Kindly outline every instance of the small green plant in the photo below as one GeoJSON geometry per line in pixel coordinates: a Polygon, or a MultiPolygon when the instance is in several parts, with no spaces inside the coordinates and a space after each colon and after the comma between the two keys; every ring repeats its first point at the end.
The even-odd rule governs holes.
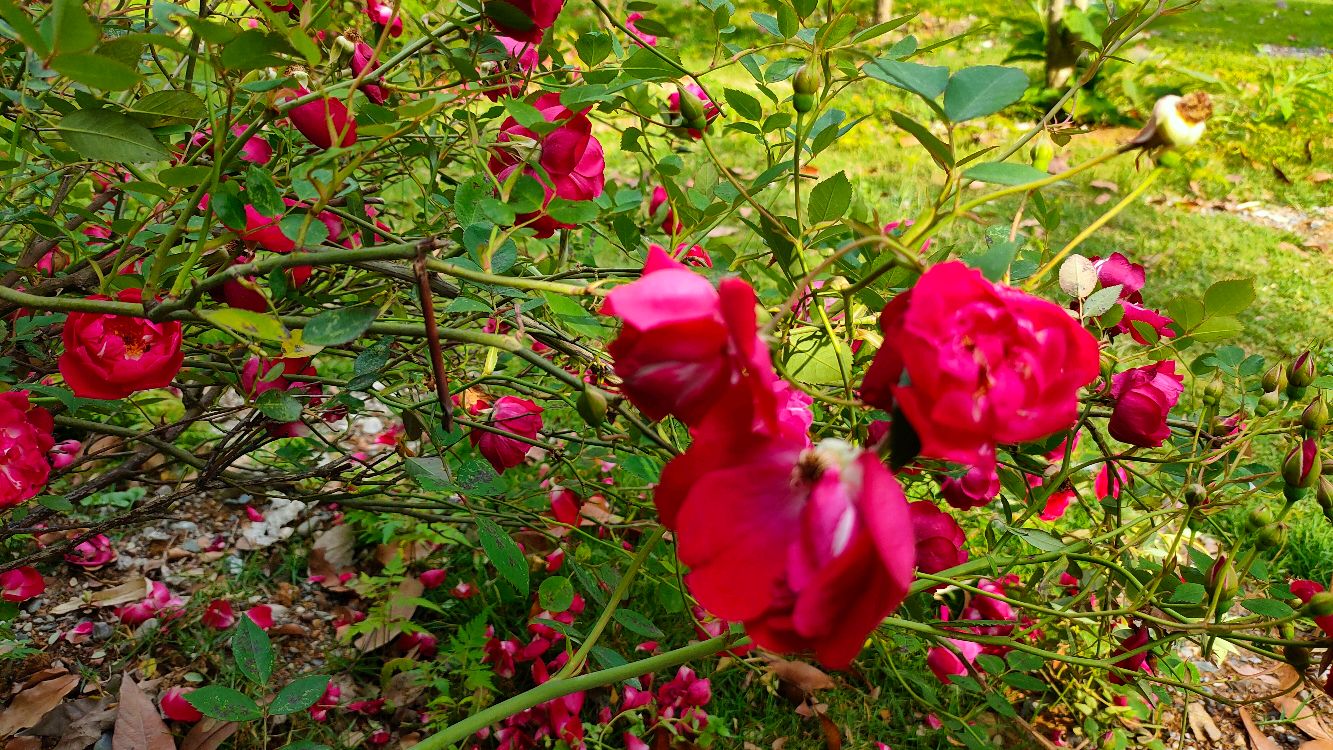
{"type": "MultiPolygon", "coordinates": [[[[189,693],[185,699],[204,716],[221,721],[247,722],[291,714],[310,708],[323,696],[331,680],[329,675],[311,675],[297,678],[269,695],[274,665],[274,651],[269,637],[249,617],[241,617],[231,641],[231,647],[235,669],[264,693],[264,700],[258,700],[237,689],[217,684],[206,686],[189,693]]],[[[286,746],[284,750],[328,750],[326,746],[305,740],[299,740],[286,746]]]]}

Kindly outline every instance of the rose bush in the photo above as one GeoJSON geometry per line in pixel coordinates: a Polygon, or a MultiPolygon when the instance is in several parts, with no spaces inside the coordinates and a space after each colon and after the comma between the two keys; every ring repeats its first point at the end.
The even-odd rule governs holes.
{"type": "MultiPolygon", "coordinates": [[[[1155,290],[1149,259],[1099,233],[1156,181],[1175,176],[1211,110],[1203,93],[1170,100],[1143,134],[1121,147],[1067,148],[1063,173],[1050,174],[1056,107],[1032,130],[997,148],[983,119],[1021,103],[1028,81],[1018,67],[942,67],[895,22],[872,26],[845,4],[773,2],[777,15],[741,14],[724,0],[700,16],[724,54],[709,68],[650,7],[521,0],[450,4],[425,12],[413,2],[220,4],[204,14],[166,3],[134,16],[64,1],[0,6],[12,93],[0,107],[34,142],[13,141],[14,199],[3,214],[0,488],[4,601],[43,608],[46,580],[84,582],[143,558],[116,552],[124,530],[201,502],[236,528],[171,555],[199,555],[200,567],[160,565],[103,611],[78,592],[65,605],[142,637],[156,628],[238,648],[237,664],[199,663],[206,686],[184,686],[174,661],[157,700],[169,720],[235,719],[244,742],[271,736],[282,697],[219,705],[207,691],[237,674],[268,691],[253,662],[263,640],[292,637],[297,594],[333,602],[319,627],[365,662],[308,684],[281,732],[322,738],[327,723],[375,745],[411,737],[420,748],[651,747],[729,742],[737,722],[719,714],[717,654],[791,678],[789,659],[808,658],[833,671],[878,659],[889,691],[920,703],[924,723],[970,739],[980,713],[1017,726],[1090,690],[1078,731],[1126,738],[1121,699],[1151,710],[1162,690],[1204,691],[1178,645],[1220,641],[1319,674],[1305,654],[1333,613],[1320,584],[1271,574],[1293,512],[1316,505],[1333,518],[1323,389],[1333,386],[1316,351],[1275,362],[1225,343],[1256,296],[1248,279],[1219,279],[1197,297],[1155,290]],[[888,200],[820,159],[856,130],[903,141],[940,175],[888,200]],[[1050,189],[1080,182],[1113,158],[1142,161],[1141,181],[1084,232],[1057,222],[1050,189]],[[252,592],[206,588],[259,549],[292,549],[312,529],[322,530],[276,607],[252,592]],[[879,121],[849,116],[843,91],[879,86],[903,104],[879,121]]],[[[1099,66],[1165,10],[1126,11],[1088,65],[1099,66]]],[[[63,642],[89,639],[81,623],[63,642]]]]}

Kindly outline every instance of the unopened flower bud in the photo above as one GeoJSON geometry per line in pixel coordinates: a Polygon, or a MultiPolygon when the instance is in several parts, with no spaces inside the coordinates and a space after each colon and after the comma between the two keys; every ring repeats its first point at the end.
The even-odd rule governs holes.
{"type": "Polygon", "coordinates": [[[818,63],[811,63],[802,67],[795,75],[793,79],[793,108],[799,113],[804,113],[813,110],[817,100],[817,96],[822,84],[818,63]]]}
{"type": "Polygon", "coordinates": [[[1306,351],[1299,355],[1289,366],[1287,373],[1288,384],[1300,387],[1307,387],[1312,384],[1317,374],[1314,359],[1310,352],[1306,351]]]}
{"type": "Polygon", "coordinates": [[[1265,506],[1260,505],[1251,510],[1247,518],[1247,522],[1252,530],[1256,530],[1268,526],[1274,522],[1274,514],[1265,506]]]}
{"type": "Polygon", "coordinates": [[[1218,612],[1229,610],[1229,603],[1239,590],[1240,582],[1234,567],[1225,555],[1221,555],[1209,571],[1206,587],[1210,595],[1214,597],[1218,603],[1218,612]]]}
{"type": "Polygon", "coordinates": [[[1265,392],[1277,392],[1286,386],[1287,380],[1285,368],[1278,364],[1274,364],[1264,375],[1262,381],[1262,387],[1265,392]]]}
{"type": "Polygon", "coordinates": [[[1302,427],[1310,433],[1317,433],[1327,424],[1329,417],[1328,409],[1322,397],[1315,397],[1303,412],[1300,419],[1302,427]]]}
{"type": "Polygon", "coordinates": [[[1280,548],[1286,539],[1287,533],[1287,527],[1283,524],[1271,524],[1258,529],[1256,536],[1256,546],[1262,550],[1271,551],[1280,548]]]}
{"type": "Polygon", "coordinates": [[[1294,488],[1307,489],[1315,485],[1319,477],[1321,468],[1321,461],[1316,442],[1309,437],[1298,442],[1289,452],[1283,462],[1282,469],[1282,476],[1287,485],[1294,488]]]}
{"type": "Polygon", "coordinates": [[[577,411],[587,424],[593,427],[599,427],[605,420],[608,407],[608,403],[605,395],[600,389],[586,384],[576,403],[577,411]]]}
{"type": "Polygon", "coordinates": [[[692,129],[701,131],[707,128],[708,123],[703,103],[691,92],[682,87],[679,90],[680,113],[685,125],[692,129]]]}
{"type": "MultiPolygon", "coordinates": [[[[1321,476],[1316,485],[1316,498],[1319,505],[1326,511],[1333,510],[1333,481],[1327,476],[1321,476]]],[[[1329,463],[1333,466],[1333,461],[1329,463]]]]}
{"type": "Polygon", "coordinates": [[[1192,508],[1207,504],[1208,498],[1207,489],[1201,484],[1193,483],[1186,486],[1184,492],[1185,503],[1192,508]]]}
{"type": "Polygon", "coordinates": [[[1310,654],[1308,648],[1300,646],[1285,646],[1283,649],[1283,655],[1286,662],[1299,671],[1304,671],[1310,665],[1310,654]]]}
{"type": "Polygon", "coordinates": [[[1333,616],[1333,592],[1324,591],[1314,594],[1313,596],[1305,607],[1305,614],[1312,617],[1322,617],[1333,616]]]}
{"type": "Polygon", "coordinates": [[[1281,404],[1280,398],[1277,392],[1268,392],[1259,398],[1255,410],[1256,415],[1260,416],[1264,416],[1278,409],[1281,404]]]}
{"type": "Polygon", "coordinates": [[[1042,172],[1047,172],[1055,155],[1054,147],[1047,141],[1043,140],[1036,145],[1031,149],[1032,164],[1034,168],[1042,172]]]}
{"type": "Polygon", "coordinates": [[[1224,384],[1220,378],[1214,378],[1205,386],[1203,394],[1203,401],[1205,405],[1215,406],[1219,403],[1224,392],[1224,384]]]}

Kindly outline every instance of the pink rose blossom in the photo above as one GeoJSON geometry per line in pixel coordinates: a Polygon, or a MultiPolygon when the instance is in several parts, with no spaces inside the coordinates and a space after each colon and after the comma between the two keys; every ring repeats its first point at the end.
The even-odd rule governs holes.
{"type": "Polygon", "coordinates": [[[48,453],[52,466],[56,470],[62,470],[73,464],[77,459],[77,453],[83,448],[80,441],[71,439],[55,444],[48,453]]]}
{"type": "Polygon", "coordinates": [[[956,261],[933,265],[909,291],[899,294],[884,308],[880,320],[885,340],[861,386],[864,401],[887,411],[897,407],[917,431],[924,456],[954,461],[978,468],[986,477],[994,469],[996,444],[1033,441],[1068,428],[1076,419],[1078,390],[1096,378],[1099,366],[1098,342],[1063,309],[1052,303],[986,280],[980,273],[956,261]]]}
{"type": "Polygon", "coordinates": [[[367,0],[364,11],[371,21],[382,29],[387,27],[389,37],[398,38],[403,32],[403,20],[393,12],[393,3],[385,0],[367,0]]]}
{"type": "Polygon", "coordinates": [[[494,76],[483,91],[484,95],[493,102],[503,98],[521,98],[527,89],[530,77],[540,66],[541,59],[537,44],[523,41],[500,35],[494,38],[502,45],[505,54],[493,63],[483,63],[482,73],[494,76]]]}
{"type": "Polygon", "coordinates": [[[64,558],[66,562],[83,568],[95,569],[114,561],[117,557],[117,553],[111,545],[110,539],[103,534],[98,534],[79,543],[65,553],[64,558]]]}
{"type": "MultiPolygon", "coordinates": [[[[504,396],[496,400],[492,407],[488,424],[495,429],[530,439],[536,439],[543,425],[541,414],[543,409],[532,401],[514,396],[504,396]]],[[[470,441],[487,460],[497,472],[502,473],[507,469],[520,465],[533,446],[508,435],[473,429],[469,436],[470,441]]]]}
{"type": "Polygon", "coordinates": [[[1171,435],[1167,421],[1171,408],[1175,406],[1183,391],[1183,376],[1175,374],[1175,360],[1165,360],[1154,364],[1131,369],[1117,374],[1112,378],[1111,394],[1115,402],[1107,431],[1117,440],[1141,447],[1158,447],[1171,435]]]}
{"type": "Polygon", "coordinates": [[[565,0],[495,0],[494,5],[508,7],[500,8],[488,8],[488,17],[496,28],[502,33],[515,39],[536,44],[540,42],[545,31],[554,25],[564,5],[565,0]]]}
{"type": "Polygon", "coordinates": [[[43,578],[37,570],[30,566],[22,566],[0,574],[0,594],[5,602],[22,602],[41,595],[45,590],[46,586],[43,578]]]}
{"type": "MultiPolygon", "coordinates": [[[[142,318],[103,313],[73,312],[67,316],[62,335],[64,350],[58,361],[60,372],[75,395],[82,398],[118,400],[138,391],[169,386],[183,364],[181,324],[176,321],[152,322],[142,318]]],[[[142,289],[125,289],[118,293],[116,301],[128,303],[142,302],[142,289]]],[[[93,295],[89,300],[110,300],[103,295],[93,295]]]]}
{"type": "Polygon", "coordinates": [[[968,561],[968,554],[964,547],[966,540],[963,530],[952,517],[928,501],[917,501],[908,504],[916,547],[917,568],[924,573],[937,573],[968,561]]]}
{"type": "Polygon", "coordinates": [[[231,627],[235,622],[235,616],[231,604],[225,600],[213,600],[207,606],[202,617],[203,624],[213,629],[222,630],[231,627]]]}
{"type": "Polygon", "coordinates": [[[684,226],[677,218],[668,200],[668,193],[661,185],[654,187],[650,201],[650,217],[658,216],[659,209],[665,206],[661,228],[664,233],[674,236],[683,232],[684,226]]]}
{"type": "Polygon", "coordinates": [[[0,393],[0,508],[14,507],[38,495],[46,485],[52,468],[48,456],[54,445],[52,434],[54,423],[51,414],[45,408],[30,404],[28,390],[11,390],[0,393]]]}
{"type": "Polygon", "coordinates": [[[632,36],[631,43],[638,45],[657,46],[658,36],[645,33],[637,29],[635,23],[645,17],[641,12],[633,12],[628,15],[625,22],[625,27],[638,37],[632,36]]]}
{"type": "Polygon", "coordinates": [[[418,577],[418,579],[426,590],[429,590],[437,588],[444,583],[447,574],[444,569],[434,568],[422,572],[418,577]]]}
{"type": "MultiPolygon", "coordinates": [[[[357,142],[356,121],[341,99],[325,97],[304,103],[290,109],[287,114],[293,126],[312,144],[326,151],[334,146],[349,147],[357,142]]],[[[294,91],[290,91],[283,96],[284,101],[291,101],[309,95],[309,91],[302,87],[294,91]]]]}

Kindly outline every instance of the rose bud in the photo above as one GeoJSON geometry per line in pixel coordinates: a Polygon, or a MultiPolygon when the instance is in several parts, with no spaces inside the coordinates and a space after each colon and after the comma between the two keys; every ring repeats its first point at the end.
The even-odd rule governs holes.
{"type": "Polygon", "coordinates": [[[1147,123],[1131,141],[1122,147],[1121,152],[1137,148],[1150,149],[1160,147],[1189,147],[1195,145],[1201,138],[1205,130],[1207,120],[1212,115],[1212,102],[1205,92],[1193,92],[1183,97],[1174,95],[1165,96],[1158,100],[1147,123]]]}
{"type": "Polygon", "coordinates": [[[701,99],[684,88],[680,88],[677,94],[677,100],[680,113],[685,124],[691,129],[697,131],[703,131],[708,126],[708,120],[701,99]]]}
{"type": "Polygon", "coordinates": [[[1306,388],[1312,384],[1317,374],[1313,356],[1307,351],[1299,355],[1290,365],[1287,372],[1287,386],[1286,391],[1289,398],[1295,400],[1304,397],[1306,388]]]}
{"type": "Polygon", "coordinates": [[[1265,392],[1276,392],[1286,387],[1287,383],[1287,378],[1285,369],[1279,364],[1275,364],[1265,373],[1262,379],[1262,387],[1265,392]]]}
{"type": "Polygon", "coordinates": [[[1287,533],[1287,527],[1283,524],[1271,524],[1258,529],[1256,535],[1256,546],[1262,550],[1274,550],[1279,548],[1286,541],[1287,533]]]}
{"type": "Polygon", "coordinates": [[[1219,404],[1224,391],[1224,385],[1220,377],[1212,380],[1205,386],[1202,399],[1205,405],[1214,406],[1219,404]]]}
{"type": "Polygon", "coordinates": [[[1280,398],[1277,392],[1267,392],[1258,399],[1255,410],[1256,415],[1260,416],[1264,416],[1278,409],[1281,404],[1280,398]]]}
{"type": "Polygon", "coordinates": [[[1329,417],[1328,409],[1322,397],[1316,397],[1303,411],[1300,419],[1302,427],[1310,434],[1316,434],[1327,424],[1329,417]]]}
{"type": "Polygon", "coordinates": [[[793,107],[797,113],[804,113],[812,111],[817,101],[816,96],[822,84],[818,63],[813,62],[802,67],[795,75],[793,79],[793,107]]]}
{"type": "Polygon", "coordinates": [[[1218,611],[1223,612],[1229,609],[1230,603],[1238,591],[1240,583],[1234,567],[1225,555],[1221,555],[1209,571],[1206,586],[1209,594],[1213,596],[1218,603],[1218,611]]]}
{"type": "Polygon", "coordinates": [[[1192,508],[1207,504],[1208,498],[1208,494],[1207,489],[1202,485],[1197,483],[1193,483],[1185,487],[1184,495],[1186,504],[1192,508]]]}
{"type": "MultiPolygon", "coordinates": [[[[1317,484],[1316,497],[1318,504],[1327,512],[1333,509],[1333,482],[1325,476],[1321,476],[1317,484]]],[[[1332,461],[1329,465],[1333,465],[1332,461]]]]}
{"type": "Polygon", "coordinates": [[[1252,530],[1257,530],[1274,523],[1275,518],[1271,510],[1264,506],[1258,506],[1250,511],[1247,518],[1247,522],[1252,530]]]}
{"type": "Polygon", "coordinates": [[[1321,463],[1316,442],[1310,438],[1306,438],[1293,447],[1289,452],[1284,460],[1282,467],[1282,476],[1287,485],[1294,488],[1307,489],[1314,486],[1320,473],[1321,463]]]}

